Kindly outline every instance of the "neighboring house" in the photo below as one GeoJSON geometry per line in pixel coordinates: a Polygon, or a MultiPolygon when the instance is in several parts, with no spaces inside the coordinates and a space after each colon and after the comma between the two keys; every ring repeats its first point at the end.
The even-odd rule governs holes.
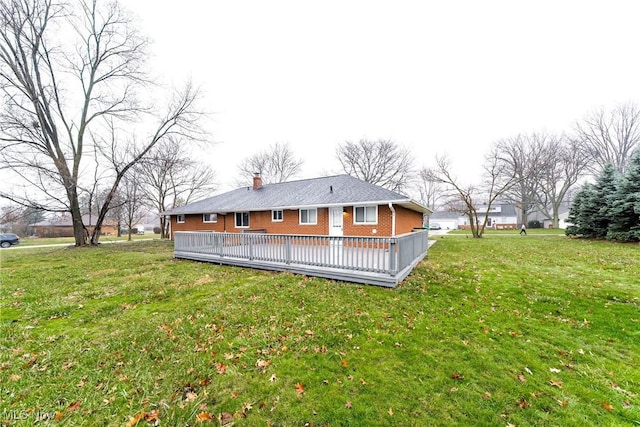
{"type": "Polygon", "coordinates": [[[256,175],[252,186],[241,188],[166,211],[163,215],[170,216],[172,233],[179,231],[212,231],[238,233],[243,232],[343,236],[364,236],[380,237],[401,235],[423,226],[423,215],[432,213],[428,208],[406,196],[346,175],[341,175],[263,185],[260,176],[256,175]]]}
{"type": "MultiPolygon", "coordinates": [[[[518,222],[518,218],[515,206],[506,204],[493,204],[489,212],[487,223],[487,228],[500,229],[513,229],[517,228],[518,222]]],[[[457,212],[439,211],[433,213],[430,217],[430,222],[439,224],[444,229],[470,229],[469,216],[457,212]]],[[[485,206],[481,206],[477,208],[477,214],[478,220],[481,225],[487,211],[485,206]]]]}
{"type": "MultiPolygon", "coordinates": [[[[34,224],[32,227],[34,235],[40,237],[70,237],[74,236],[71,214],[66,214],[61,216],[51,218],[34,224]]],[[[117,235],[117,226],[107,221],[104,221],[101,228],[102,235],[117,235]]],[[[93,216],[83,215],[82,220],[89,233],[92,233],[95,226],[97,215],[93,216]]]]}
{"type": "Polygon", "coordinates": [[[164,212],[170,219],[175,257],[180,258],[255,268],[289,272],[340,280],[394,287],[405,278],[426,255],[428,247],[428,232],[423,229],[423,217],[431,213],[428,208],[406,196],[346,175],[342,175],[263,185],[260,176],[256,174],[252,186],[241,188],[164,212]]]}
{"type": "Polygon", "coordinates": [[[459,213],[455,212],[443,211],[437,211],[430,215],[429,220],[429,224],[431,225],[435,223],[439,224],[442,230],[454,230],[459,228],[460,220],[459,213]]]}

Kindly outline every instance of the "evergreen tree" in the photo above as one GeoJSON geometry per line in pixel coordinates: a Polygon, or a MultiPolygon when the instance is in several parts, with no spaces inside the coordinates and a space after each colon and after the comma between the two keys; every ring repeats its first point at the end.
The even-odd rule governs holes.
{"type": "Polygon", "coordinates": [[[640,150],[636,150],[630,160],[626,171],[623,177],[618,184],[611,210],[611,218],[607,238],[622,241],[640,241],[640,150]]]}
{"type": "Polygon", "coordinates": [[[586,183],[577,193],[569,211],[567,222],[571,224],[566,230],[566,235],[590,238],[595,236],[595,233],[593,220],[595,215],[599,210],[599,206],[596,202],[596,194],[592,184],[586,183]]]}
{"type": "Polygon", "coordinates": [[[612,216],[612,210],[614,206],[614,199],[616,198],[617,184],[617,175],[614,167],[610,164],[606,164],[598,178],[594,187],[595,193],[593,203],[595,206],[595,211],[592,219],[593,229],[593,238],[605,238],[607,235],[612,216]]]}

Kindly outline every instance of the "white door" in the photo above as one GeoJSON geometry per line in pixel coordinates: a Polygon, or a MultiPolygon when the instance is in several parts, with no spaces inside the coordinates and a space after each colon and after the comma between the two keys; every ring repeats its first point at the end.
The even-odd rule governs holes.
{"type": "Polygon", "coordinates": [[[329,236],[343,236],[343,207],[329,207],[329,236]]]}

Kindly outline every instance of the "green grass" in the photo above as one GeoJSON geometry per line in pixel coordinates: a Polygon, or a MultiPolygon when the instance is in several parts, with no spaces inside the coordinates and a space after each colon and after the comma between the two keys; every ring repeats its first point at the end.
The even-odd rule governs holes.
{"type": "MultiPolygon", "coordinates": [[[[541,228],[535,229],[527,228],[527,235],[550,235],[565,236],[565,230],[561,229],[547,229],[541,228]]],[[[488,228],[484,231],[484,235],[509,236],[520,236],[520,229],[507,230],[496,230],[488,228]]],[[[448,234],[455,235],[471,235],[471,230],[466,230],[459,229],[448,231],[448,234]]]]}
{"type": "Polygon", "coordinates": [[[55,418],[54,425],[154,425],[195,425],[211,416],[204,424],[218,425],[232,416],[236,425],[300,426],[305,425],[534,425],[640,425],[640,246],[542,236],[510,240],[490,235],[483,239],[440,238],[425,260],[401,286],[395,290],[172,259],[171,242],[153,241],[79,249],[58,248],[1,252],[0,334],[0,415],[6,425],[32,425],[37,418],[55,418]]]}

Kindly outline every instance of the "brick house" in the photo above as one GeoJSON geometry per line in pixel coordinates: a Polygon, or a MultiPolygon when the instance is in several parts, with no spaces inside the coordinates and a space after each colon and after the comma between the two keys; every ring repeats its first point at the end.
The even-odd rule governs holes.
{"type": "Polygon", "coordinates": [[[252,232],[307,235],[386,237],[408,233],[424,225],[424,217],[432,212],[428,208],[404,195],[347,175],[341,175],[263,185],[261,177],[256,173],[252,186],[244,187],[166,211],[162,214],[170,217],[172,234],[178,231],[210,231],[236,233],[252,232]]]}

